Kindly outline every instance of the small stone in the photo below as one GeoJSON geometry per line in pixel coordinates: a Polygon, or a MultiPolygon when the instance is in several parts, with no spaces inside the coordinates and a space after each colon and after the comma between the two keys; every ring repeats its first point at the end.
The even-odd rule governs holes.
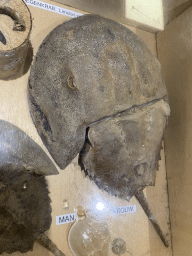
{"type": "Polygon", "coordinates": [[[126,250],[126,244],[124,240],[120,238],[117,238],[113,240],[112,245],[112,252],[117,255],[122,255],[126,250]]]}

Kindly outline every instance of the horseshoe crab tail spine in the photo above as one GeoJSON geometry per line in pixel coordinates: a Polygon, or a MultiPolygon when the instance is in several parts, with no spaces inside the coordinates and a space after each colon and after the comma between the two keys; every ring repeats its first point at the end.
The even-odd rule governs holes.
{"type": "Polygon", "coordinates": [[[41,235],[39,235],[36,241],[39,243],[51,252],[56,256],[66,256],[61,250],[60,251],[54,242],[53,244],[53,240],[52,242],[43,232],[41,235]]]}
{"type": "Polygon", "coordinates": [[[162,241],[166,247],[169,247],[169,243],[166,238],[165,235],[162,230],[157,221],[150,208],[146,198],[143,192],[144,191],[138,191],[135,195],[137,199],[141,205],[146,214],[148,218],[151,222],[157,233],[162,241]]]}

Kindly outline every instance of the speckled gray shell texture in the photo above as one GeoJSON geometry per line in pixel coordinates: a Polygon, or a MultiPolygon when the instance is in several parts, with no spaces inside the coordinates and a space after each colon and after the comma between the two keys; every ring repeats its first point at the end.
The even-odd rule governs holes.
{"type": "Polygon", "coordinates": [[[3,254],[4,252],[11,253],[18,251],[24,253],[33,249],[35,239],[41,234],[50,228],[51,222],[51,210],[49,193],[44,175],[49,175],[58,174],[57,169],[45,153],[29,136],[17,127],[5,121],[0,120],[0,235],[0,254],[3,254]]]}
{"type": "Polygon", "coordinates": [[[73,160],[80,151],[80,164],[87,174],[102,188],[115,195],[121,196],[124,190],[119,191],[120,187],[127,187],[126,197],[130,197],[142,186],[153,184],[154,175],[150,175],[150,181],[142,182],[134,189],[130,184],[135,182],[139,176],[143,180],[142,175],[135,174],[134,168],[138,165],[142,165],[137,173],[144,173],[149,165],[151,170],[156,167],[159,156],[161,142],[168,112],[167,93],[162,77],[159,62],[140,38],[128,29],[114,21],[95,15],[85,15],[66,22],[58,26],[48,35],[39,48],[31,70],[28,87],[28,93],[30,112],[37,130],[43,141],[56,163],[63,169],[73,160]],[[140,114],[149,110],[152,114],[153,123],[159,116],[161,125],[153,135],[152,141],[143,147],[147,149],[142,151],[138,145],[134,146],[134,142],[129,150],[130,156],[126,155],[126,148],[129,148],[130,139],[137,141],[148,141],[146,119],[150,119],[147,113],[140,114]],[[138,125],[131,124],[129,111],[134,115],[134,108],[138,125]],[[114,180],[124,179],[123,186],[121,182],[114,188],[114,180]],[[154,155],[146,156],[150,149],[150,143],[154,155]],[[161,101],[161,105],[155,105],[152,110],[150,106],[161,101]],[[131,147],[135,153],[139,149],[136,155],[132,155],[131,147]],[[99,160],[105,150],[104,158],[99,160]],[[125,162],[126,157],[131,161],[125,162]],[[110,150],[113,144],[114,151],[110,150]],[[146,131],[142,133],[143,126],[146,131]],[[128,138],[119,138],[124,136],[128,138]]]}

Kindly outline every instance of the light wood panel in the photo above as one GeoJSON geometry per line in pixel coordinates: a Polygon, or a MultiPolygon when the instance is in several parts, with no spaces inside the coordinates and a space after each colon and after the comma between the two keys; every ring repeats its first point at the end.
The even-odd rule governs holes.
{"type": "Polygon", "coordinates": [[[163,76],[168,89],[171,111],[171,115],[167,131],[165,135],[165,145],[168,185],[169,190],[171,222],[173,245],[173,252],[174,256],[185,256],[192,255],[192,245],[191,241],[192,233],[192,188],[191,190],[192,182],[192,134],[191,130],[192,124],[192,72],[192,43],[191,45],[192,37],[191,23],[192,15],[192,7],[191,7],[167,26],[164,32],[158,34],[157,38],[158,56],[161,63],[163,76]]]}
{"type": "Polygon", "coordinates": [[[99,0],[95,1],[89,0],[51,0],[53,1],[68,5],[79,9],[97,14],[99,14],[104,17],[113,19],[118,22],[129,25],[155,33],[164,29],[165,25],[175,18],[184,11],[192,4],[191,0],[152,0],[154,1],[148,0],[120,0],[116,1],[106,0],[99,0]]]}

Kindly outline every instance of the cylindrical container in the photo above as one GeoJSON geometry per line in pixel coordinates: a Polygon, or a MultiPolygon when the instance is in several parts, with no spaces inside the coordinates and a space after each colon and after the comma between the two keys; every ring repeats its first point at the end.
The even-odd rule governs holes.
{"type": "Polygon", "coordinates": [[[29,43],[29,37],[32,25],[31,15],[28,8],[25,3],[21,0],[1,0],[0,3],[0,79],[4,80],[13,79],[19,74],[21,75],[23,71],[25,60],[27,54],[29,43]]]}

